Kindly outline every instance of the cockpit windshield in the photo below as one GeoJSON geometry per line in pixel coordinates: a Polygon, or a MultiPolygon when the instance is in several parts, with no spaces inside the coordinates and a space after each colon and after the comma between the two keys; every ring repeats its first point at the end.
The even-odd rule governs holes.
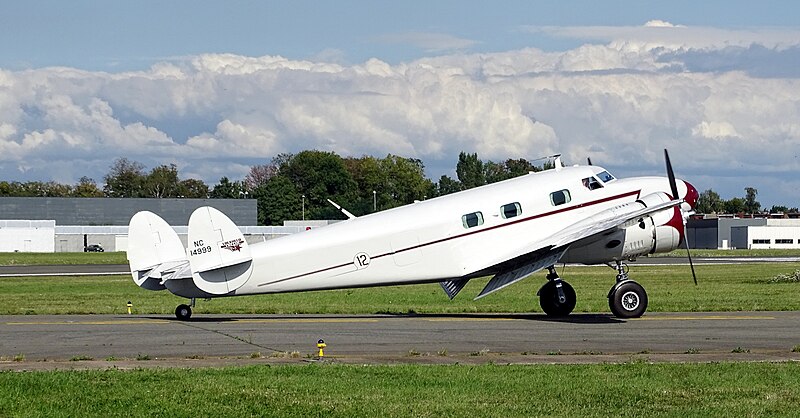
{"type": "Polygon", "coordinates": [[[609,173],[606,171],[600,172],[602,173],[597,174],[597,176],[603,183],[607,183],[616,179],[615,178],[609,173]]]}

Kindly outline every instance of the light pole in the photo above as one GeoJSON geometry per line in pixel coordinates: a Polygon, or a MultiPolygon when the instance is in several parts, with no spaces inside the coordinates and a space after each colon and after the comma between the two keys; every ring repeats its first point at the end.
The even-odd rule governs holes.
{"type": "Polygon", "coordinates": [[[373,212],[376,212],[376,192],[377,191],[373,190],[373,212]]]}
{"type": "Polygon", "coordinates": [[[302,220],[305,220],[305,196],[304,194],[300,197],[302,197],[302,220]]]}

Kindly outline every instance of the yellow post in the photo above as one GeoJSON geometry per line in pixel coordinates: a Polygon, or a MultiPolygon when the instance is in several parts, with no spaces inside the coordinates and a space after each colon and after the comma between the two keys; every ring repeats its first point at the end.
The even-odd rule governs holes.
{"type": "Polygon", "coordinates": [[[131,301],[128,301],[127,306],[127,311],[129,315],[132,314],[132,306],[133,306],[131,301]]]}
{"type": "Polygon", "coordinates": [[[317,347],[319,350],[318,356],[323,359],[324,355],[323,349],[327,346],[325,343],[322,339],[319,339],[317,343],[317,347]]]}

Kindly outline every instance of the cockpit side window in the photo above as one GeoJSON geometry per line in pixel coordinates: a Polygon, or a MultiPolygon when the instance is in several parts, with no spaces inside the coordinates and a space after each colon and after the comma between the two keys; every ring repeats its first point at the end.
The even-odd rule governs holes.
{"type": "Polygon", "coordinates": [[[587,177],[589,178],[584,178],[582,181],[583,186],[589,189],[589,190],[593,190],[598,189],[603,187],[602,185],[596,178],[592,177],[587,177]]]}
{"type": "Polygon", "coordinates": [[[597,174],[597,176],[603,183],[607,183],[616,179],[615,178],[609,173],[606,171],[600,172],[602,173],[597,174]]]}

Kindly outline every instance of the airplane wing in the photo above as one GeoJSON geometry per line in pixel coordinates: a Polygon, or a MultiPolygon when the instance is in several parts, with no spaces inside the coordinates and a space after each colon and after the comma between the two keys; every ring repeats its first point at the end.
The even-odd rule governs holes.
{"type": "MultiPolygon", "coordinates": [[[[521,250],[519,254],[503,261],[499,261],[481,272],[492,271],[496,273],[476,298],[476,300],[508,286],[526,277],[558,262],[571,244],[594,235],[601,234],[635,219],[682,204],[682,200],[669,200],[664,202],[644,207],[638,203],[634,207],[630,204],[610,209],[571,225],[545,239],[536,242],[521,250]]],[[[479,277],[480,271],[470,277],[479,277]]]]}

